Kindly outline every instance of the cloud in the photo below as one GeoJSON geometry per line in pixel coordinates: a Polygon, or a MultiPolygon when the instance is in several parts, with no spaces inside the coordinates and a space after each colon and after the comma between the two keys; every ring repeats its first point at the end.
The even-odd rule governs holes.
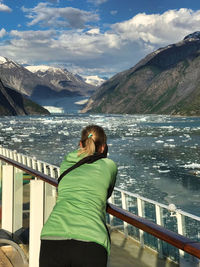
{"type": "Polygon", "coordinates": [[[92,3],[95,5],[100,5],[108,1],[109,0],[87,0],[87,2],[92,3]]]}
{"type": "Polygon", "coordinates": [[[87,34],[92,34],[90,35],[96,34],[100,34],[100,29],[98,28],[92,28],[92,29],[87,31],[87,34]]]}
{"type": "Polygon", "coordinates": [[[55,3],[59,3],[61,1],[59,0],[46,0],[44,1],[55,3]]]}
{"type": "Polygon", "coordinates": [[[71,7],[57,8],[51,6],[47,3],[39,3],[36,7],[32,8],[27,8],[23,7],[22,10],[23,12],[27,13],[26,17],[32,20],[27,24],[30,26],[38,24],[45,27],[65,27],[70,28],[81,29],[85,28],[88,22],[94,22],[99,20],[99,16],[97,14],[90,12],[71,7]]]}
{"type": "Polygon", "coordinates": [[[104,33],[102,29],[95,27],[90,27],[83,29],[76,29],[64,30],[58,29],[39,31],[22,31],[16,30],[9,33],[10,39],[9,43],[2,43],[0,46],[0,54],[17,61],[27,62],[29,64],[45,64],[65,66],[72,71],[78,70],[85,74],[96,74],[100,73],[104,75],[111,75],[134,66],[137,62],[149,53],[160,47],[182,40],[186,35],[199,30],[200,18],[200,10],[194,11],[187,9],[181,9],[177,10],[169,10],[162,14],[156,14],[148,15],[144,13],[138,14],[129,20],[111,25],[109,30],[104,33]]]}
{"type": "Polygon", "coordinates": [[[0,1],[0,12],[11,12],[12,10],[12,9],[8,7],[8,6],[4,4],[0,1]]]}
{"type": "Polygon", "coordinates": [[[3,27],[0,31],[0,38],[4,37],[6,35],[6,31],[3,27]]]}
{"type": "Polygon", "coordinates": [[[110,13],[111,15],[115,15],[119,12],[116,10],[111,10],[110,13]]]}
{"type": "Polygon", "coordinates": [[[112,25],[112,28],[114,32],[120,35],[123,40],[127,40],[129,42],[139,41],[150,44],[158,46],[159,45],[167,44],[181,40],[181,38],[189,32],[195,31],[199,29],[200,19],[200,10],[196,11],[189,9],[182,8],[178,10],[169,10],[162,14],[156,14],[148,15],[144,13],[140,13],[135,16],[130,20],[119,23],[112,25]]]}

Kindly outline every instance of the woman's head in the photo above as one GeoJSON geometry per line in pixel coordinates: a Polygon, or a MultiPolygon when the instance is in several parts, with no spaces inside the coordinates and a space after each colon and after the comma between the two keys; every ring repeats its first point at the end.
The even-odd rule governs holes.
{"type": "Polygon", "coordinates": [[[88,125],[87,127],[83,128],[81,135],[80,146],[80,154],[85,153],[88,155],[92,155],[96,152],[99,153],[103,153],[104,149],[106,145],[107,138],[105,133],[102,127],[95,125],[88,125]]]}

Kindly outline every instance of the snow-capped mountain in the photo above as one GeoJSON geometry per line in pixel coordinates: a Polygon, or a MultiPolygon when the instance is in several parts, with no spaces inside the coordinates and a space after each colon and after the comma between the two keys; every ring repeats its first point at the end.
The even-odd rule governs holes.
{"type": "Polygon", "coordinates": [[[31,95],[34,88],[37,84],[42,84],[42,82],[37,75],[34,74],[29,71],[21,65],[5,57],[0,56],[0,78],[4,84],[4,85],[8,87],[16,90],[23,94],[30,96],[31,95]]]}
{"type": "Polygon", "coordinates": [[[28,96],[36,98],[45,97],[58,97],[80,95],[86,96],[90,95],[95,89],[95,87],[84,82],[82,78],[79,78],[80,76],[72,74],[65,69],[57,68],[46,66],[31,66],[25,67],[5,57],[0,56],[0,77],[5,85],[6,86],[14,89],[28,96]]]}
{"type": "Polygon", "coordinates": [[[104,79],[96,75],[91,75],[93,76],[82,76],[84,79],[86,83],[93,85],[98,87],[99,86],[103,84],[106,80],[107,79],[104,79]]]}
{"type": "Polygon", "coordinates": [[[66,69],[58,68],[44,65],[41,65],[37,66],[27,66],[26,69],[37,75],[37,76],[41,78],[45,81],[50,83],[54,87],[56,88],[56,91],[67,90],[71,92],[76,92],[77,94],[84,95],[90,95],[93,90],[94,92],[95,88],[95,87],[88,84],[78,75],[75,75],[70,72],[66,69]]]}
{"type": "Polygon", "coordinates": [[[184,40],[189,39],[198,39],[199,41],[200,37],[200,31],[196,31],[196,32],[190,34],[185,37],[184,40]]]}

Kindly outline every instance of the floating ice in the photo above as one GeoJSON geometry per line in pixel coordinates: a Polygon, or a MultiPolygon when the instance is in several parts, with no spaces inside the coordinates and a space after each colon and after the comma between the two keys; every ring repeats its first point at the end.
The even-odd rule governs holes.
{"type": "Polygon", "coordinates": [[[174,139],[168,139],[165,141],[170,142],[174,142],[174,139]]]}
{"type": "Polygon", "coordinates": [[[162,126],[159,128],[166,129],[174,129],[174,126],[170,126],[172,125],[168,126],[162,126]]]}
{"type": "Polygon", "coordinates": [[[21,143],[23,141],[21,139],[14,137],[13,136],[12,141],[14,141],[16,143],[21,143]]]}
{"type": "Polygon", "coordinates": [[[11,123],[10,124],[14,125],[18,122],[14,120],[9,122],[11,123]]]}
{"type": "Polygon", "coordinates": [[[166,173],[170,172],[170,170],[158,170],[159,173],[166,173]]]}
{"type": "Polygon", "coordinates": [[[186,164],[181,166],[181,167],[195,169],[200,169],[200,164],[196,163],[192,163],[190,164],[186,164]]]}
{"type": "Polygon", "coordinates": [[[4,130],[6,131],[13,131],[13,128],[11,127],[9,127],[4,130]]]}
{"type": "Polygon", "coordinates": [[[66,136],[69,136],[69,132],[67,131],[62,130],[57,132],[59,133],[57,134],[62,134],[66,136]]]}
{"type": "Polygon", "coordinates": [[[158,140],[154,142],[158,143],[164,143],[164,141],[160,140],[158,140]]]}
{"type": "Polygon", "coordinates": [[[152,167],[154,168],[158,168],[157,169],[161,167],[157,165],[153,165],[152,167]]]}
{"type": "Polygon", "coordinates": [[[165,143],[164,146],[165,147],[169,147],[173,148],[177,145],[165,143]]]}

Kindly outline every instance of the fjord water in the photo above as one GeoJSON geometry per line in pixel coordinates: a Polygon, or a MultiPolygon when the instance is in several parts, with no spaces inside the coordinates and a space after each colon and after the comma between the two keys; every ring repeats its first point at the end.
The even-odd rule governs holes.
{"type": "Polygon", "coordinates": [[[118,174],[116,186],[126,190],[157,201],[166,204],[174,203],[178,208],[200,216],[200,122],[200,118],[190,117],[176,117],[157,115],[96,115],[74,114],[68,114],[64,115],[57,115],[34,117],[36,116],[22,117],[0,117],[0,144],[5,147],[37,158],[55,165],[59,165],[63,159],[65,154],[78,147],[81,128],[89,124],[97,124],[103,126],[108,136],[109,155],[118,165],[118,174]]]}

